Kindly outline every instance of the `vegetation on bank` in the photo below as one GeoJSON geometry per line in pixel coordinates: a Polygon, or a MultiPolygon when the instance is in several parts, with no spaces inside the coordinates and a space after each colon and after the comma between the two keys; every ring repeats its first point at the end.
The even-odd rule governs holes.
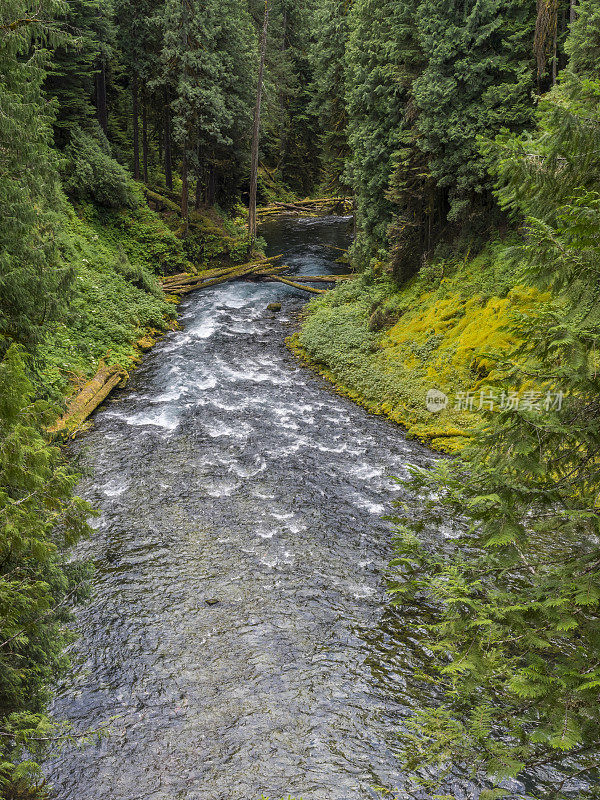
{"type": "Polygon", "coordinates": [[[405,427],[409,435],[417,437],[437,449],[454,453],[463,448],[481,417],[479,405],[488,408],[490,393],[496,390],[506,362],[520,345],[519,335],[509,329],[515,316],[540,306],[546,298],[538,289],[523,285],[524,278],[511,256],[511,244],[499,242],[488,246],[477,256],[434,261],[401,288],[378,262],[353,282],[341,285],[306,307],[301,331],[291,341],[292,347],[341,391],[374,413],[384,414],[405,427]],[[449,397],[447,407],[432,413],[425,404],[428,390],[438,389],[449,397]]]}

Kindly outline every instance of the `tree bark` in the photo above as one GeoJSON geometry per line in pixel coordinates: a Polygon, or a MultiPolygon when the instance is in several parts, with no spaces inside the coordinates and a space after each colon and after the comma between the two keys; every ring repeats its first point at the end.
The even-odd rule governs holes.
{"type": "Polygon", "coordinates": [[[95,77],[96,89],[96,106],[97,118],[103,132],[107,135],[108,129],[108,115],[106,91],[106,65],[104,57],[102,55],[100,64],[100,68],[95,77]]]}
{"type": "Polygon", "coordinates": [[[208,186],[207,197],[207,204],[212,207],[215,203],[216,197],[216,175],[215,166],[212,160],[209,164],[208,186]]]}
{"type": "Polygon", "coordinates": [[[576,0],[571,0],[570,5],[570,23],[573,24],[576,20],[577,16],[576,9],[576,0]]]}
{"type": "Polygon", "coordinates": [[[173,191],[172,163],[171,132],[170,107],[169,88],[165,88],[164,128],[164,164],[166,184],[168,190],[173,191]]]}
{"type": "Polygon", "coordinates": [[[269,8],[269,0],[265,0],[263,26],[260,49],[260,59],[256,102],[254,114],[251,153],[251,164],[249,210],[249,251],[253,247],[256,236],[256,210],[258,175],[258,166],[260,123],[261,106],[264,70],[266,50],[269,8]]]}
{"type": "Polygon", "coordinates": [[[148,131],[147,108],[147,103],[146,92],[142,90],[142,137],[143,159],[143,179],[145,184],[148,184],[148,131]]]}
{"type": "Polygon", "coordinates": [[[140,159],[139,136],[139,98],[138,79],[137,75],[134,75],[132,81],[131,87],[132,95],[133,136],[134,162],[134,178],[139,181],[140,179],[140,159]]]}
{"type": "Polygon", "coordinates": [[[182,172],[181,176],[182,180],[182,188],[181,213],[187,228],[187,222],[189,215],[189,182],[188,167],[187,146],[185,141],[183,145],[182,168],[182,172]]]}

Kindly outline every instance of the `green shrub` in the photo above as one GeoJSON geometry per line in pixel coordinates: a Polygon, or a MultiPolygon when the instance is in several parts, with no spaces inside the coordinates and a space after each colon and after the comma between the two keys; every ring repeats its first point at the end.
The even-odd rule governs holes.
{"type": "Polygon", "coordinates": [[[131,207],[136,203],[131,184],[131,180],[126,170],[111,157],[108,143],[92,136],[76,127],[71,134],[70,141],[65,151],[65,158],[62,169],[63,185],[68,195],[74,200],[92,200],[99,204],[110,208],[131,207]]]}

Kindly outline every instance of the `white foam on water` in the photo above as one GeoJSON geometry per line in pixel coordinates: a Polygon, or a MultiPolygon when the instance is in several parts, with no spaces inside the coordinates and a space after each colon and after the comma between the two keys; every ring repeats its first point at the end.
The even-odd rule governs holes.
{"type": "Polygon", "coordinates": [[[108,497],[113,498],[118,497],[124,493],[127,489],[129,485],[128,482],[120,482],[115,479],[108,482],[102,489],[104,494],[108,497]]]}
{"type": "Polygon", "coordinates": [[[216,481],[203,487],[207,494],[211,497],[215,498],[230,497],[241,485],[239,482],[225,481],[216,481]]]}
{"type": "Polygon", "coordinates": [[[355,495],[354,502],[355,505],[368,511],[369,513],[380,516],[385,513],[386,507],[382,504],[373,502],[367,498],[361,496],[355,495]]]}
{"type": "Polygon", "coordinates": [[[140,412],[128,415],[120,412],[110,411],[106,412],[107,415],[121,420],[127,424],[132,426],[141,427],[147,426],[158,427],[171,431],[176,429],[179,423],[179,419],[172,417],[172,409],[168,408],[161,410],[157,410],[153,412],[140,412]]]}
{"type": "Polygon", "coordinates": [[[377,594],[376,590],[374,588],[367,586],[363,586],[357,588],[353,593],[353,597],[356,599],[363,599],[371,597],[377,594]]]}
{"type": "Polygon", "coordinates": [[[269,494],[261,493],[260,491],[253,489],[251,493],[252,493],[253,496],[257,498],[266,500],[271,499],[275,499],[275,495],[273,494],[269,494]]]}
{"type": "Polygon", "coordinates": [[[234,462],[230,466],[228,471],[233,472],[239,477],[244,478],[252,477],[266,470],[266,464],[265,460],[261,458],[259,463],[254,467],[244,467],[238,463],[234,462]]]}
{"type": "Polygon", "coordinates": [[[342,442],[340,446],[334,447],[329,447],[325,445],[317,443],[317,448],[320,452],[339,453],[345,452],[348,448],[348,444],[346,442],[342,442]]]}
{"type": "Polygon", "coordinates": [[[256,531],[256,532],[259,537],[263,539],[272,539],[275,535],[277,533],[276,529],[275,529],[268,531],[260,530],[260,529],[256,531]]]}
{"type": "Polygon", "coordinates": [[[211,438],[228,437],[236,439],[246,439],[249,434],[253,431],[253,428],[245,422],[233,427],[226,424],[225,422],[220,421],[211,427],[206,426],[206,432],[211,438]]]}
{"type": "Polygon", "coordinates": [[[351,474],[362,480],[370,480],[377,477],[381,477],[384,471],[382,467],[378,468],[364,461],[362,464],[357,465],[353,465],[350,469],[351,474]]]}
{"type": "Polygon", "coordinates": [[[203,320],[196,325],[186,330],[187,336],[197,339],[208,339],[214,334],[218,327],[218,320],[212,317],[203,320]]]}

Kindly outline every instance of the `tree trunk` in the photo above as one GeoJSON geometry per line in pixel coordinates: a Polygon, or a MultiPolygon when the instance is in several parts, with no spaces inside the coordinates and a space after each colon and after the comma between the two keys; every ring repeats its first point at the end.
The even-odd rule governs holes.
{"type": "Polygon", "coordinates": [[[207,204],[212,207],[215,203],[216,195],[216,177],[215,166],[213,162],[210,162],[209,167],[208,183],[207,192],[207,204]]]}
{"type": "Polygon", "coordinates": [[[195,204],[195,210],[198,211],[202,204],[202,196],[203,188],[202,181],[199,173],[196,181],[195,204]]]}
{"type": "Polygon", "coordinates": [[[164,164],[166,184],[167,188],[171,191],[173,190],[172,165],[171,130],[169,89],[165,87],[164,129],[164,164]]]}
{"type": "Polygon", "coordinates": [[[96,89],[96,106],[97,118],[103,132],[107,135],[108,129],[108,116],[106,90],[106,64],[103,55],[101,58],[100,68],[95,77],[96,89]]]}
{"type": "Polygon", "coordinates": [[[137,75],[134,75],[132,81],[131,87],[132,95],[133,134],[134,164],[134,178],[139,181],[140,177],[139,129],[139,99],[138,80],[137,75]]]}
{"type": "Polygon", "coordinates": [[[552,86],[556,85],[557,80],[558,62],[557,64],[558,56],[558,25],[557,25],[554,32],[553,47],[552,72],[552,86]]]}
{"type": "Polygon", "coordinates": [[[576,20],[577,16],[576,11],[576,0],[571,0],[570,5],[570,23],[573,24],[576,20]]]}
{"type": "Polygon", "coordinates": [[[182,189],[181,212],[184,222],[186,224],[189,216],[189,183],[188,168],[187,147],[185,141],[183,145],[182,168],[182,172],[181,176],[182,180],[182,189]]]}
{"type": "Polygon", "coordinates": [[[148,131],[147,108],[147,100],[145,90],[142,93],[142,136],[143,158],[143,179],[145,184],[148,184],[148,131]]]}
{"type": "Polygon", "coordinates": [[[260,53],[260,59],[256,102],[254,115],[251,154],[251,165],[249,211],[249,251],[253,247],[256,236],[256,209],[258,174],[259,138],[260,130],[260,116],[267,37],[269,6],[269,0],[265,0],[263,29],[261,38],[260,53]]]}

